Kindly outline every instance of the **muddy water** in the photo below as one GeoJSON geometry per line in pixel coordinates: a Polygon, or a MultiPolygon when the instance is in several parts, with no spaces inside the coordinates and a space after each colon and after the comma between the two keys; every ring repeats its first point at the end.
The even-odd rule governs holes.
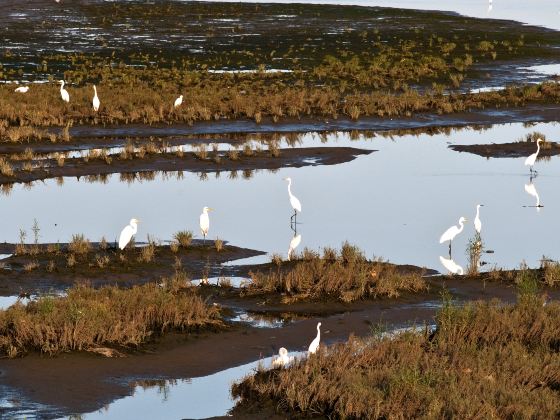
{"type": "Polygon", "coordinates": [[[40,241],[67,241],[73,233],[83,233],[94,241],[104,236],[113,241],[132,216],[141,219],[137,240],[145,241],[148,234],[163,240],[170,239],[175,231],[186,229],[193,230],[199,237],[198,218],[203,206],[215,208],[210,217],[210,238],[220,237],[236,244],[286,256],[289,250],[327,246],[338,247],[346,239],[362,248],[368,257],[379,256],[394,262],[440,268],[440,256],[447,257],[447,246],[438,244],[439,236],[462,216],[471,219],[453,244],[453,260],[465,268],[467,260],[465,250],[469,239],[474,235],[473,221],[476,203],[486,204],[481,213],[483,243],[495,253],[482,256],[488,266],[517,267],[522,260],[535,267],[542,256],[560,259],[557,235],[553,233],[558,225],[560,162],[556,157],[536,163],[540,175],[531,181],[522,159],[489,159],[450,150],[449,144],[509,143],[535,130],[542,132],[551,140],[560,140],[560,126],[553,123],[525,127],[520,124],[498,125],[484,131],[456,130],[449,134],[394,137],[390,138],[365,136],[353,141],[344,133],[328,135],[326,142],[313,133],[303,136],[301,146],[334,146],[347,145],[379,151],[341,165],[255,172],[249,180],[240,174],[234,179],[226,172],[217,177],[211,173],[205,181],[195,174],[185,174],[184,178],[158,177],[153,181],[123,183],[114,175],[105,184],[67,178],[61,187],[53,179],[30,187],[16,186],[10,195],[2,197],[1,240],[17,242],[20,228],[30,231],[34,218],[38,220],[40,241]],[[293,178],[292,190],[302,203],[303,211],[297,218],[296,234],[290,225],[291,210],[285,178],[293,178]],[[537,197],[542,208],[535,208],[537,197]]]}

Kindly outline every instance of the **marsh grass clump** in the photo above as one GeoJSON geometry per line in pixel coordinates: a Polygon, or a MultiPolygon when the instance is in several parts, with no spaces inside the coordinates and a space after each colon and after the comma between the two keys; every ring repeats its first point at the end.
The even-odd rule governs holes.
{"type": "Polygon", "coordinates": [[[467,275],[474,275],[478,274],[480,265],[480,259],[483,247],[483,243],[480,235],[477,231],[474,237],[470,238],[467,244],[466,252],[469,259],[469,262],[467,268],[467,275]]]}
{"type": "Polygon", "coordinates": [[[156,247],[154,243],[151,242],[147,245],[142,247],[138,259],[139,262],[149,263],[153,261],[155,256],[156,247]]]}
{"type": "Polygon", "coordinates": [[[283,294],[283,300],[287,302],[302,300],[314,300],[331,299],[347,302],[380,296],[397,297],[404,291],[417,292],[427,290],[427,285],[422,276],[424,272],[411,270],[409,271],[401,270],[396,266],[379,260],[369,261],[357,247],[344,243],[339,252],[327,247],[322,254],[305,248],[300,255],[294,256],[288,261],[276,260],[274,265],[267,271],[250,272],[251,282],[243,292],[248,295],[255,295],[273,293],[283,294]]]}
{"type": "Polygon", "coordinates": [[[543,257],[541,264],[541,269],[543,272],[543,280],[544,284],[550,287],[554,287],[560,285],[560,263],[553,261],[551,261],[543,257]]]}
{"type": "Polygon", "coordinates": [[[217,237],[214,241],[214,246],[217,252],[221,252],[222,251],[224,247],[224,241],[217,237]]]}
{"type": "Polygon", "coordinates": [[[186,248],[190,246],[192,242],[194,236],[192,231],[186,230],[182,231],[179,231],[175,233],[173,237],[174,239],[181,247],[186,248]]]}
{"type": "Polygon", "coordinates": [[[89,240],[82,234],[73,234],[71,240],[68,245],[68,251],[75,254],[82,255],[87,254],[91,249],[91,244],[89,240]]]}
{"type": "Polygon", "coordinates": [[[304,417],[312,413],[319,417],[348,419],[411,418],[539,418],[546,412],[554,417],[560,412],[559,383],[559,367],[560,305],[556,302],[543,307],[540,302],[520,303],[516,305],[504,305],[502,301],[472,302],[461,308],[447,303],[437,315],[435,332],[407,332],[392,336],[381,334],[368,339],[351,338],[347,343],[333,345],[312,357],[297,361],[288,369],[261,369],[241,382],[233,385],[232,395],[241,399],[233,413],[243,414],[245,409],[254,412],[260,408],[269,407],[288,417],[304,417]]]}
{"type": "Polygon", "coordinates": [[[165,286],[161,287],[154,283],[123,289],[113,286],[106,286],[96,289],[86,285],[78,285],[69,289],[66,297],[42,297],[25,305],[19,303],[5,310],[0,310],[0,355],[11,357],[19,356],[31,351],[38,351],[52,355],[65,351],[74,351],[87,350],[96,346],[137,347],[155,335],[171,331],[187,332],[206,327],[219,328],[222,324],[218,308],[206,304],[202,298],[197,295],[195,289],[187,287],[180,279],[164,281],[165,286]]]}

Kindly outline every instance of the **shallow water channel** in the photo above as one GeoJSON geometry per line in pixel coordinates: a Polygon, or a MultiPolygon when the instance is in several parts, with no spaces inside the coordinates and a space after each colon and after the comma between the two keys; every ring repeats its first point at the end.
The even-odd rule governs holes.
{"type": "Polygon", "coordinates": [[[145,241],[148,235],[168,241],[177,230],[190,229],[199,236],[198,217],[203,206],[213,207],[209,237],[225,239],[236,245],[285,255],[296,244],[296,253],[306,247],[317,249],[326,246],[338,247],[346,240],[360,247],[368,257],[382,257],[396,263],[412,264],[445,270],[440,264],[440,256],[447,257],[447,246],[438,244],[440,235],[463,215],[470,220],[453,244],[453,259],[458,265],[466,266],[466,245],[474,233],[473,222],[476,203],[484,203],[481,213],[483,243],[495,254],[485,254],[483,260],[490,266],[515,268],[523,261],[535,267],[543,255],[555,259],[560,259],[557,235],[553,233],[558,225],[560,163],[556,157],[536,162],[539,176],[531,182],[528,169],[523,164],[524,158],[485,158],[472,154],[453,151],[448,146],[452,144],[476,144],[512,142],[534,131],[542,132],[552,141],[560,139],[560,125],[550,123],[526,126],[519,124],[497,125],[481,131],[470,129],[451,130],[450,134],[392,136],[365,134],[352,141],[348,133],[334,133],[322,138],[313,132],[303,135],[299,146],[347,146],[376,150],[351,162],[332,166],[313,166],[267,171],[255,171],[247,180],[240,171],[234,179],[229,172],[222,172],[219,177],[212,173],[204,180],[196,174],[186,172],[182,178],[158,175],[151,181],[121,182],[118,175],[110,176],[106,184],[68,178],[59,186],[54,179],[36,183],[31,187],[16,185],[10,194],[2,197],[1,241],[17,242],[20,228],[27,230],[29,239],[34,218],[39,222],[41,242],[67,242],[74,233],[82,233],[92,240],[113,240],[132,216],[141,220],[137,241],[145,241]],[[297,217],[297,241],[290,225],[291,210],[285,180],[288,175],[293,179],[292,191],[301,200],[303,212],[297,217]],[[541,208],[535,208],[537,192],[541,208]]]}

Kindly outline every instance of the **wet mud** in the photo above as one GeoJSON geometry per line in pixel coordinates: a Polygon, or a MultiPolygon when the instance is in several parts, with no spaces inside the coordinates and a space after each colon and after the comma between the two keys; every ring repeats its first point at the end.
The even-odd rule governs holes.
{"type": "MultiPolygon", "coordinates": [[[[456,151],[470,153],[488,158],[517,158],[526,157],[536,152],[536,144],[533,142],[524,142],[484,144],[466,145],[450,145],[449,148],[456,151]]],[[[553,142],[547,142],[545,146],[541,147],[539,153],[538,159],[555,156],[560,154],[560,144],[553,142]]]]}

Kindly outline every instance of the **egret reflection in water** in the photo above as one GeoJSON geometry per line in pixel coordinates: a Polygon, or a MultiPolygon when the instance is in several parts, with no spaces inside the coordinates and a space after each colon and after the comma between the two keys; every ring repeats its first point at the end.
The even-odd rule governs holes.
{"type": "Polygon", "coordinates": [[[452,274],[464,275],[464,271],[463,268],[459,265],[451,258],[445,258],[442,256],[439,257],[441,264],[452,274]]]}
{"type": "Polygon", "coordinates": [[[296,248],[300,245],[302,238],[301,234],[297,234],[296,230],[295,232],[294,230],[294,235],[291,240],[289,246],[289,248],[287,254],[287,260],[290,261],[292,254],[296,248]]]}
{"type": "Polygon", "coordinates": [[[524,186],[525,190],[526,193],[530,195],[536,199],[536,202],[534,206],[524,206],[527,207],[536,207],[538,213],[541,210],[539,209],[543,207],[540,202],[540,198],[535,185],[533,182],[533,178],[530,178],[530,182],[524,186]]]}

